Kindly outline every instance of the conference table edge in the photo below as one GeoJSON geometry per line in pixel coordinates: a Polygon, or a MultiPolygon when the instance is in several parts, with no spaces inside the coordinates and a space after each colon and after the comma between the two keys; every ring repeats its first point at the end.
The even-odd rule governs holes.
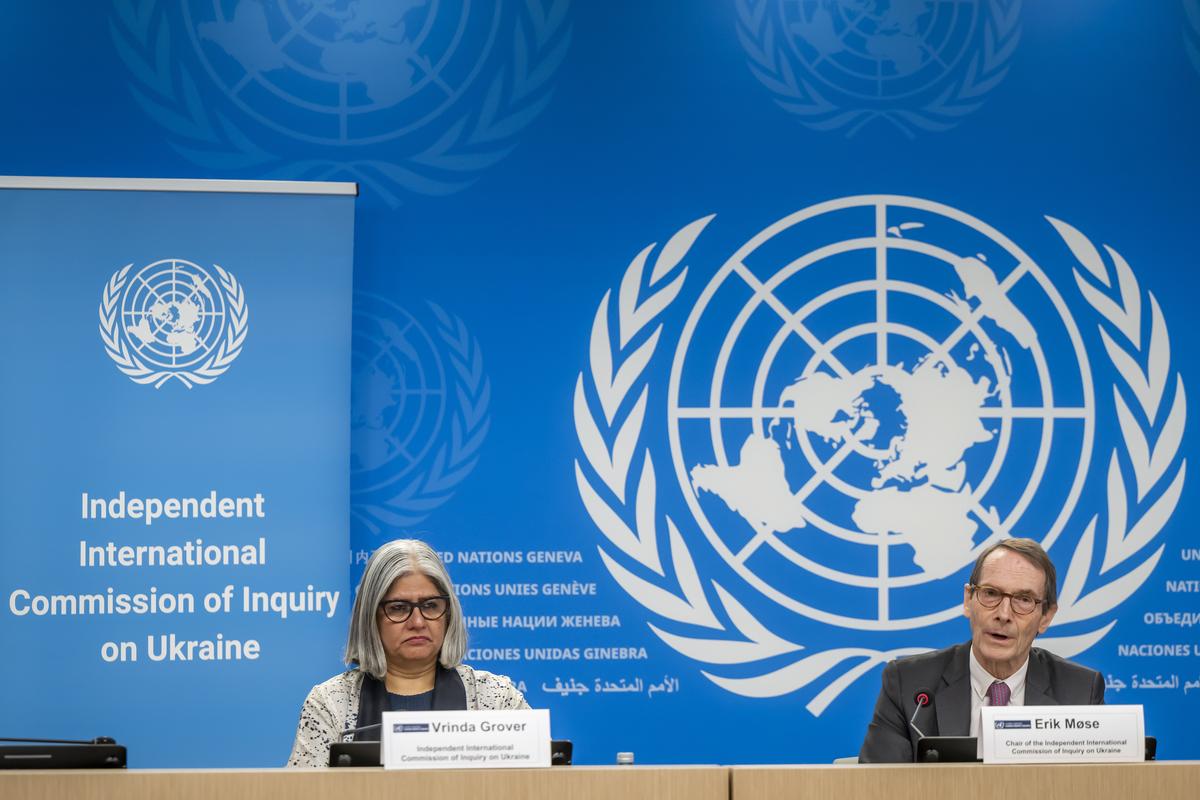
{"type": "Polygon", "coordinates": [[[251,769],[0,770],[0,796],[7,800],[49,800],[66,796],[76,800],[147,800],[170,796],[174,800],[208,800],[214,796],[222,800],[304,800],[314,798],[370,796],[402,786],[406,794],[433,797],[469,797],[484,800],[513,800],[536,797],[590,800],[613,797],[632,800],[729,800],[729,771],[727,767],[697,765],[643,766],[558,766],[550,769],[383,770],[376,768],[312,769],[251,769]]]}
{"type": "Polygon", "coordinates": [[[730,800],[805,800],[809,798],[886,796],[891,800],[969,797],[973,800],[1006,800],[1028,794],[1060,800],[1079,797],[1087,800],[1138,797],[1195,799],[1200,793],[1195,787],[1200,784],[1200,761],[1156,761],[1129,763],[1022,764],[1018,765],[986,764],[742,765],[730,766],[730,800]]]}

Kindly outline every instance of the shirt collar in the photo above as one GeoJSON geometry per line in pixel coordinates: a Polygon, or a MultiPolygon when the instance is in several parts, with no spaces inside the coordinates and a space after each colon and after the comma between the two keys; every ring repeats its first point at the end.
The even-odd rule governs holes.
{"type": "MultiPolygon", "coordinates": [[[[969,662],[971,685],[976,697],[982,701],[986,697],[988,689],[994,681],[999,680],[990,674],[980,663],[977,659],[972,645],[970,649],[969,662]]],[[[1018,697],[1023,689],[1029,664],[1028,654],[1026,660],[1012,675],[1003,680],[1009,687],[1011,696],[1018,697]]]]}

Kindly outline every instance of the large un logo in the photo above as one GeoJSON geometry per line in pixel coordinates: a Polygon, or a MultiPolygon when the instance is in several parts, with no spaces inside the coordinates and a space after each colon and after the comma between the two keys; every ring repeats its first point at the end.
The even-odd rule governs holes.
{"type": "Polygon", "coordinates": [[[160,388],[172,378],[188,388],[217,380],[240,354],[248,331],[248,312],[243,289],[232,274],[215,264],[212,268],[217,277],[201,266],[182,259],[164,259],[147,265],[132,274],[132,263],[114,273],[105,287],[99,308],[100,332],[106,351],[121,372],[135,382],[160,388]]]}
{"type": "Polygon", "coordinates": [[[372,536],[398,533],[420,522],[452,496],[457,486],[474,468],[489,425],[490,384],[484,371],[481,349],[460,318],[431,303],[410,310],[376,294],[359,294],[355,296],[352,339],[351,452],[352,517],[357,530],[372,536]]]}
{"type": "Polygon", "coordinates": [[[172,136],[172,144],[186,157],[209,169],[314,179],[351,178],[375,189],[389,202],[397,203],[396,189],[441,195],[469,184],[472,174],[501,159],[513,146],[513,137],[539,114],[547,102],[551,78],[565,54],[568,39],[567,2],[447,2],[436,0],[185,0],[181,3],[116,1],[112,33],[119,55],[129,68],[138,104],[172,136]]]}
{"type": "Polygon", "coordinates": [[[668,393],[672,461],[686,501],[714,548],[748,581],[777,602],[814,619],[859,629],[909,627],[957,617],[961,604],[927,609],[924,597],[956,598],[957,573],[996,538],[1021,529],[1052,545],[1075,507],[1091,454],[1094,414],[1090,369],[1078,330],[1058,292],[1034,262],[1003,235],[959,212],[914,202],[865,199],[819,206],[776,226],[728,261],[701,295],[679,338],[668,393]],[[750,267],[778,237],[800,238],[811,250],[780,269],[768,272],[750,267]],[[1022,525],[1026,513],[1059,501],[1057,517],[1022,525]],[[863,609],[857,614],[836,613],[807,597],[837,597],[838,607],[863,609]],[[825,240],[833,229],[847,238],[825,240]]]}
{"type": "Polygon", "coordinates": [[[850,136],[872,122],[887,122],[911,136],[916,130],[944,131],[980,105],[984,95],[1003,79],[1019,39],[1020,0],[737,0],[739,33],[753,73],[772,93],[780,105],[815,130],[844,129],[850,136]]]}
{"type": "Polygon", "coordinates": [[[1146,579],[1163,551],[1153,543],[1180,499],[1185,465],[1177,456],[1187,410],[1181,377],[1169,373],[1170,345],[1158,306],[1117,251],[1106,247],[1107,260],[1082,232],[1050,219],[1065,246],[1053,263],[1073,257],[1072,304],[1036,258],[1000,230],[955,208],[916,198],[879,195],[839,199],[804,209],[765,228],[697,284],[682,263],[711,217],[678,231],[650,263],[653,246],[642,251],[596,310],[588,366],[578,379],[574,410],[581,455],[575,475],[585,507],[604,536],[601,557],[616,581],[656,616],[650,627],[665,643],[689,658],[730,670],[703,674],[736,694],[773,697],[811,685],[819,689],[807,706],[817,715],[852,681],[883,660],[938,644],[936,628],[961,616],[961,587],[980,549],[1010,535],[1036,538],[1067,566],[1055,625],[1071,632],[1038,642],[1067,656],[1088,648],[1113,627],[1108,615],[1146,579]],[[1076,317],[1081,306],[1094,324],[1091,349],[1076,317]],[[1107,498],[1106,508],[1080,502],[1084,496],[1107,498]]]}

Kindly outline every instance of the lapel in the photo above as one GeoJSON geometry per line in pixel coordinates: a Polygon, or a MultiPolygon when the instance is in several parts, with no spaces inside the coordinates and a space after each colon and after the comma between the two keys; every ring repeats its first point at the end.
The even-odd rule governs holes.
{"type": "MultiPolygon", "coordinates": [[[[382,713],[390,709],[385,683],[364,672],[361,687],[356,728],[380,725],[382,713]]],[[[456,669],[445,669],[439,665],[436,671],[432,702],[432,710],[467,710],[465,686],[456,669]]],[[[356,734],[355,740],[379,741],[380,735],[376,727],[369,731],[360,731],[360,736],[373,738],[360,740],[356,734]]]]}
{"type": "Polygon", "coordinates": [[[946,736],[969,736],[970,726],[970,682],[969,659],[970,642],[954,647],[935,693],[934,701],[938,726],[937,735],[946,736]]]}
{"type": "Polygon", "coordinates": [[[448,669],[439,665],[435,677],[435,685],[432,703],[432,710],[467,710],[466,692],[464,684],[456,669],[448,669]]]}
{"type": "Polygon", "coordinates": [[[1051,693],[1049,671],[1046,661],[1042,656],[1042,651],[1034,647],[1030,652],[1028,669],[1026,675],[1026,683],[1024,704],[1028,706],[1045,705],[1058,705],[1058,702],[1051,693]]]}
{"type": "Polygon", "coordinates": [[[385,683],[364,672],[361,685],[357,719],[355,723],[355,729],[373,726],[370,731],[360,731],[352,737],[355,741],[380,741],[381,733],[378,728],[381,722],[381,714],[388,706],[385,683]]]}

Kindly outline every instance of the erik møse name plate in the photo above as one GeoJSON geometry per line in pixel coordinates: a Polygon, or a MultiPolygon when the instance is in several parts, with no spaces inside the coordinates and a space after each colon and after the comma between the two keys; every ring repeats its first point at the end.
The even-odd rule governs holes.
{"type": "Polygon", "coordinates": [[[984,763],[1067,762],[1130,762],[1144,760],[1144,726],[1143,707],[1139,705],[1090,705],[1086,706],[1009,706],[983,707],[981,730],[984,763]]]}
{"type": "Polygon", "coordinates": [[[382,716],[384,768],[405,769],[528,767],[549,767],[551,759],[549,710],[496,711],[386,712],[382,716]]]}

